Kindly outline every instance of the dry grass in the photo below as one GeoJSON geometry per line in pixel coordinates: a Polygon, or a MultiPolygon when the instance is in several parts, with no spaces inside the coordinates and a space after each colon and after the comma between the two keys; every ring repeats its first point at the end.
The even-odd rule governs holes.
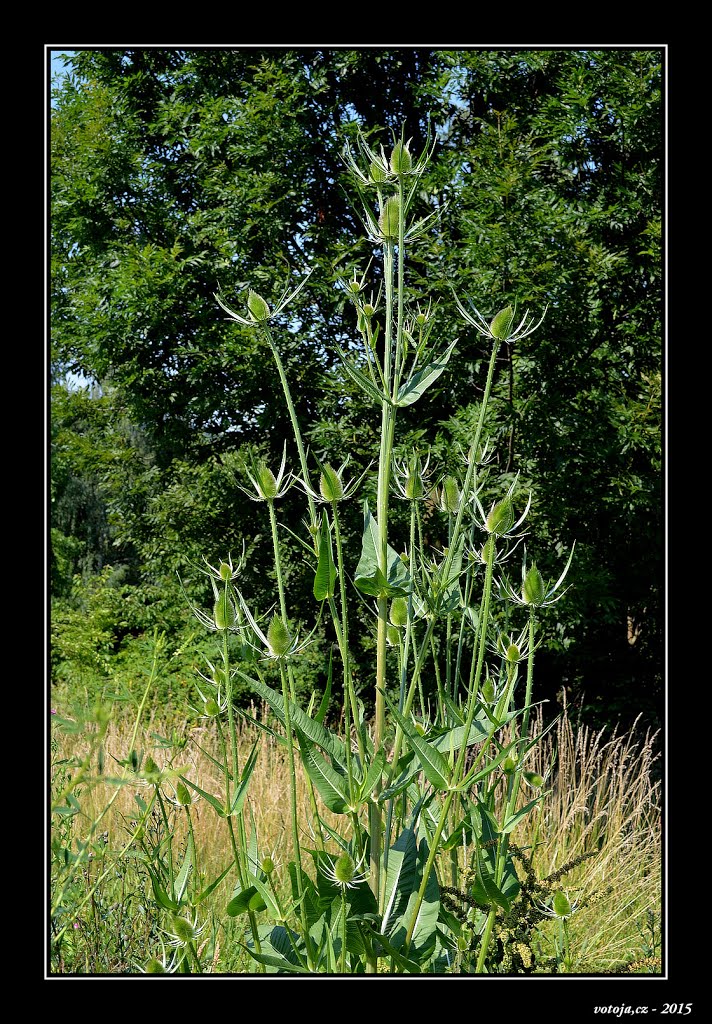
{"type": "MultiPolygon", "coordinates": [[[[582,863],[562,879],[572,899],[595,898],[570,918],[571,945],[576,973],[601,973],[649,953],[645,932],[650,915],[659,928],[661,900],[661,859],[659,782],[654,781],[654,735],[637,742],[629,736],[574,726],[565,711],[556,727],[531,751],[525,766],[547,777],[548,795],[514,832],[512,838],[521,848],[532,848],[537,876],[542,878],[581,854],[596,850],[596,855],[582,863]]],[[[269,853],[282,869],[293,856],[289,819],[288,775],[285,748],[269,735],[261,734],[259,754],[245,806],[249,831],[254,820],[261,857],[269,853]]],[[[205,801],[197,798],[190,809],[203,873],[209,880],[231,861],[226,825],[205,801]]],[[[207,755],[220,758],[212,732],[202,724],[187,730],[188,743],[172,762],[206,791],[219,797],[224,786],[219,772],[207,755]]],[[[116,849],[125,840],[126,821],[137,817],[136,792],[146,797],[147,790],[126,784],[99,829],[109,831],[109,844],[116,849]]],[[[118,759],[126,756],[129,731],[119,723],[111,723],[105,746],[106,773],[111,773],[111,754],[118,759]]],[[[80,801],[86,814],[97,817],[116,788],[100,783],[85,789],[80,801]]],[[[87,747],[87,735],[58,733],[57,758],[81,754],[87,747]]],[[[162,768],[169,758],[150,735],[161,727],[155,722],[145,730],[140,744],[162,768]]],[[[243,722],[240,731],[240,755],[243,765],[258,734],[255,726],[243,722]]],[[[311,822],[308,790],[303,773],[299,771],[300,822],[311,822]]],[[[551,953],[556,924],[542,919],[543,954],[551,953]]],[[[216,906],[223,908],[231,890],[227,881],[215,892],[216,906]]],[[[318,845],[315,835],[304,833],[304,848],[318,845]]],[[[344,820],[325,813],[326,822],[343,827],[344,820]]],[[[177,820],[177,837],[183,836],[182,814],[177,820]]]]}

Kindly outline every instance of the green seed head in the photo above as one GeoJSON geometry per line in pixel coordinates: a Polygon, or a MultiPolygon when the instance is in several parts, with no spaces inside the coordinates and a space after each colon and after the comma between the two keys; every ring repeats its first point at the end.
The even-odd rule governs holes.
{"type": "Polygon", "coordinates": [[[510,774],[515,771],[518,763],[518,756],[516,751],[512,751],[505,759],[502,764],[503,769],[505,773],[510,774]]]}
{"type": "Polygon", "coordinates": [[[510,644],[507,648],[505,656],[506,661],[510,664],[517,664],[521,656],[520,650],[516,644],[510,644]]]}
{"type": "Polygon", "coordinates": [[[562,918],[568,917],[572,912],[572,908],[567,896],[562,892],[560,891],[555,893],[553,900],[553,909],[556,915],[562,918]]]}
{"type": "Polygon", "coordinates": [[[219,567],[219,571],[221,578],[225,581],[230,581],[232,578],[232,567],[227,563],[221,562],[219,567]]]}
{"type": "Polygon", "coordinates": [[[261,868],[264,873],[269,876],[273,873],[275,869],[275,865],[273,859],[267,855],[261,862],[261,868]]]}
{"type": "Polygon", "coordinates": [[[269,625],[267,633],[267,637],[269,649],[272,655],[277,658],[283,657],[289,652],[292,642],[292,638],[287,628],[280,617],[275,613],[269,625]]]}
{"type": "Polygon", "coordinates": [[[495,504],[489,514],[486,521],[486,527],[489,533],[497,536],[501,536],[507,533],[513,527],[515,519],[513,506],[510,498],[506,498],[495,504]]]}
{"type": "Polygon", "coordinates": [[[172,917],[172,929],[175,936],[182,944],[186,944],[194,940],[196,936],[195,929],[191,921],[186,918],[178,917],[172,917]]]}
{"type": "Polygon", "coordinates": [[[269,501],[275,499],[279,490],[277,480],[273,473],[264,462],[259,462],[255,469],[255,477],[259,493],[262,498],[269,501]]]}
{"type": "Polygon", "coordinates": [[[327,463],[323,468],[320,478],[320,492],[325,501],[334,502],[338,502],[343,498],[344,492],[343,485],[337,472],[327,463]]]}
{"type": "Polygon", "coordinates": [[[539,789],[544,785],[544,778],[537,773],[528,771],[523,773],[527,782],[532,788],[539,789]]]}
{"type": "Polygon", "coordinates": [[[145,972],[148,974],[165,974],[166,972],[164,965],[157,958],[152,958],[146,963],[145,972]]]}
{"type": "Polygon", "coordinates": [[[348,853],[344,852],[337,859],[334,864],[334,874],[337,880],[340,884],[347,885],[352,881],[356,873],[356,869],[355,864],[352,858],[348,853]]]}
{"type": "Polygon", "coordinates": [[[451,476],[447,476],[443,482],[440,501],[442,509],[451,514],[456,514],[459,509],[461,497],[457,480],[451,476]]]}
{"type": "Polygon", "coordinates": [[[490,703],[494,701],[495,695],[495,689],[493,681],[490,676],[488,677],[482,687],[482,695],[486,702],[490,703]]]}
{"type": "Polygon", "coordinates": [[[371,163],[369,168],[371,180],[375,183],[380,184],[386,181],[388,177],[386,170],[378,163],[375,161],[371,163]]]}
{"type": "Polygon", "coordinates": [[[507,306],[496,315],[491,322],[490,327],[490,332],[493,337],[498,340],[506,340],[509,335],[514,317],[514,311],[511,306],[507,306]]]}
{"type": "Polygon", "coordinates": [[[266,322],[270,317],[270,309],[266,301],[259,295],[255,292],[251,290],[249,293],[247,303],[248,309],[253,319],[257,322],[266,322]]]}
{"type": "Polygon", "coordinates": [[[213,612],[214,621],[217,629],[228,629],[235,625],[236,619],[236,614],[234,605],[231,599],[229,591],[225,588],[219,595],[214,605],[213,612]]]}
{"type": "Polygon", "coordinates": [[[533,605],[539,605],[544,601],[546,589],[542,576],[535,564],[532,564],[524,579],[522,587],[522,598],[525,603],[533,605]]]}
{"type": "Polygon", "coordinates": [[[393,149],[390,159],[390,167],[393,174],[400,175],[408,173],[412,167],[412,158],[407,145],[399,141],[393,149]]]}
{"type": "Polygon", "coordinates": [[[189,806],[192,802],[191,796],[187,788],[183,783],[179,781],[176,786],[176,799],[181,806],[189,806]]]}
{"type": "Polygon", "coordinates": [[[389,615],[390,622],[396,627],[402,627],[406,625],[408,618],[408,602],[406,598],[402,597],[395,597],[391,603],[389,615]]]}
{"type": "Polygon", "coordinates": [[[391,196],[386,200],[379,218],[379,226],[381,230],[382,236],[385,240],[397,241],[399,236],[399,228],[401,212],[400,201],[398,196],[391,196]]]}
{"type": "Polygon", "coordinates": [[[214,717],[220,714],[220,708],[216,701],[212,698],[209,698],[204,705],[204,713],[209,717],[214,717]]]}

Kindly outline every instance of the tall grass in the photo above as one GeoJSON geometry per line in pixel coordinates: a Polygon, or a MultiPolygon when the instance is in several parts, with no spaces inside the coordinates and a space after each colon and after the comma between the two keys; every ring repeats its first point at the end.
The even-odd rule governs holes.
{"type": "MultiPolygon", "coordinates": [[[[525,818],[514,836],[519,847],[533,848],[537,873],[541,878],[583,855],[596,853],[567,873],[567,888],[572,898],[594,898],[570,917],[571,970],[578,974],[614,973],[633,962],[660,955],[661,888],[661,827],[660,782],[656,777],[655,735],[622,734],[574,723],[565,708],[557,723],[536,748],[531,769],[549,776],[550,789],[536,814],[525,818]]],[[[89,860],[79,895],[110,865],[114,865],[90,903],[78,915],[79,928],[70,930],[71,952],[55,964],[58,969],[88,973],[134,972],[144,965],[146,949],[159,944],[161,934],[151,923],[152,891],[138,859],[122,862],[117,853],[138,810],[134,797],[145,789],[125,785],[101,825],[97,852],[89,860]],[[126,915],[132,915],[133,940],[116,941],[127,928],[126,915]],[[113,948],[107,948],[107,920],[112,920],[113,948]],[[114,916],[107,919],[107,909],[114,907],[114,916]]],[[[285,812],[286,754],[277,740],[263,737],[249,791],[249,816],[256,828],[261,847],[270,851],[276,865],[275,883],[285,894],[288,887],[286,866],[295,854],[285,812]]],[[[223,911],[231,890],[227,880],[210,897],[207,908],[211,917],[210,973],[240,972],[248,966],[223,911]]],[[[214,878],[230,860],[229,843],[211,808],[198,799],[194,805],[193,822],[196,844],[204,852],[200,870],[214,878]]],[[[187,742],[178,759],[211,791],[219,785],[219,773],[211,759],[219,755],[213,732],[199,724],[185,729],[187,742]]],[[[82,816],[73,819],[73,838],[83,840],[116,790],[112,784],[95,780],[81,795],[82,816]]],[[[56,730],[55,762],[80,763],[93,747],[86,733],[56,730]]],[[[104,738],[106,762],[124,755],[132,728],[125,720],[111,722],[104,738]]],[[[542,959],[556,956],[557,923],[540,914],[536,939],[542,959]]],[[[161,762],[161,748],[156,738],[165,731],[157,718],[144,728],[137,744],[161,762]]],[[[242,718],[238,727],[240,758],[246,759],[258,736],[257,726],[242,718]]],[[[298,766],[297,783],[300,818],[308,820],[311,807],[307,776],[298,766]]],[[[179,815],[172,823],[174,844],[182,849],[187,839],[185,823],[179,815]]],[[[269,721],[267,708],[251,708],[252,718],[269,721]]],[[[325,812],[325,820],[336,828],[337,816],[325,812]]],[[[541,731],[541,716],[533,721],[533,732],[541,731]]],[[[303,835],[307,846],[315,837],[303,835]]]]}

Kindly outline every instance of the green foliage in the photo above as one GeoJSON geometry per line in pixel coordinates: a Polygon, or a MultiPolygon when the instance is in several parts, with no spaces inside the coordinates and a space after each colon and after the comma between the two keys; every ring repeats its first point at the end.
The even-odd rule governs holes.
{"type": "MultiPolygon", "coordinates": [[[[86,581],[111,564],[146,609],[157,600],[178,646],[185,622],[178,573],[193,600],[200,598],[193,564],[209,538],[215,551],[240,550],[244,522],[251,522],[248,573],[268,602],[267,518],[238,491],[228,469],[231,457],[255,442],[270,459],[293,442],[286,409],[271,400],[280,385],[264,339],[213,316],[216,284],[230,301],[250,285],[271,305],[296,270],[316,269],[295,302],[280,350],[310,449],[335,464],[350,453],[355,472],[366,468],[379,437],[379,420],[356,384],[345,379],[331,341],[348,350],[357,333],[337,277],[371,254],[345,195],[341,146],[361,122],[404,131],[414,153],[422,150],[428,116],[439,140],[414,211],[421,217],[439,208],[440,224],[422,236],[412,258],[409,292],[415,300],[433,296],[433,337],[445,343],[452,288],[492,301],[493,310],[516,301],[516,313],[549,305],[544,329],[518,344],[503,345],[485,429],[494,447],[493,470],[532,490],[533,555],[545,576],[578,536],[573,595],[549,615],[540,666],[541,694],[553,698],[562,686],[593,722],[658,716],[662,657],[661,334],[661,53],[653,49],[545,50],[154,50],[83,50],[72,57],[70,75],[58,86],[52,116],[52,587],[55,597],[78,602],[77,574],[86,581]],[[86,376],[89,391],[67,389],[69,372],[86,376]]],[[[438,435],[433,448],[435,475],[454,474],[477,414],[486,351],[476,333],[463,329],[456,344],[457,372],[413,378],[401,397],[410,401],[428,384],[427,397],[399,408],[399,443],[438,435]]],[[[97,616],[95,646],[62,606],[56,605],[55,664],[74,656],[104,674],[118,649],[97,616]]],[[[289,608],[295,619],[312,598],[313,579],[303,580],[300,544],[286,542],[284,555],[289,608]]],[[[344,506],[343,541],[352,565],[358,561],[363,526],[358,508],[344,506]]],[[[355,655],[364,673],[373,636],[359,600],[348,598],[361,623],[355,655]]],[[[447,544],[447,518],[433,509],[426,526],[433,546],[447,544]]],[[[407,538],[407,514],[395,509],[392,537],[407,538]]],[[[293,494],[284,508],[295,524],[303,514],[293,494]]],[[[304,688],[323,686],[323,674],[315,668],[304,688]]],[[[375,508],[374,482],[364,481],[364,494],[375,508]]]]}

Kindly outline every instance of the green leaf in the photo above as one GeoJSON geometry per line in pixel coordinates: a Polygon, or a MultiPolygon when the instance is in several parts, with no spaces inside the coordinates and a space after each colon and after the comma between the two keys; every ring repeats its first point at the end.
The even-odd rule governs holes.
{"type": "Polygon", "coordinates": [[[397,710],[388,696],[384,692],[384,698],[389,707],[394,718],[411,746],[417,754],[424,773],[429,782],[439,791],[446,791],[449,787],[450,768],[447,761],[437,748],[432,745],[413,728],[397,710]]]}
{"type": "Polygon", "coordinates": [[[337,573],[332,551],[330,529],[325,516],[319,534],[319,548],[318,563],[313,586],[314,597],[320,602],[333,597],[337,573]]]}
{"type": "Polygon", "coordinates": [[[244,949],[248,952],[253,959],[266,966],[270,966],[276,968],[278,973],[289,973],[308,974],[313,973],[307,968],[293,963],[286,958],[277,954],[272,955],[263,953],[258,953],[248,947],[238,943],[244,949]]]}
{"type": "MultiPolygon", "coordinates": [[[[297,705],[290,701],[289,706],[293,729],[308,740],[323,750],[337,763],[345,767],[345,752],[343,744],[337,736],[322,726],[320,722],[311,718],[297,705]]],[[[281,723],[285,725],[284,708],[284,703],[282,695],[261,681],[253,678],[238,670],[239,675],[247,681],[256,692],[260,696],[268,703],[281,723]]]]}
{"type": "Polygon", "coordinates": [[[157,903],[163,908],[174,912],[179,910],[179,905],[172,899],[168,895],[161,885],[157,877],[151,867],[147,865],[147,868],[151,882],[153,893],[157,903]]]}
{"type": "MultiPolygon", "coordinates": [[[[405,828],[388,851],[388,857],[385,887],[385,901],[381,928],[384,934],[391,934],[396,928],[406,908],[409,896],[417,887],[417,874],[416,870],[417,850],[415,834],[411,828],[405,828]]],[[[401,944],[406,934],[402,933],[401,944]]]]}
{"type": "Polygon", "coordinates": [[[235,917],[248,911],[259,912],[267,908],[255,885],[250,885],[231,899],[226,908],[226,913],[231,917],[235,917]]]}
{"type": "Polygon", "coordinates": [[[235,866],[232,861],[221,874],[202,891],[193,901],[196,906],[209,896],[217,887],[231,870],[235,866]]]}
{"type": "MultiPolygon", "coordinates": [[[[424,838],[418,847],[413,830],[408,828],[403,831],[389,851],[386,881],[386,897],[382,929],[396,950],[403,949],[417,899],[417,895],[423,876],[423,872],[428,856],[428,844],[424,838]]],[[[429,876],[423,901],[420,907],[407,954],[411,955],[417,950],[419,962],[434,948],[439,910],[439,889],[435,874],[432,870],[429,876]]]]}
{"type": "Polygon", "coordinates": [[[410,589],[410,578],[406,568],[397,552],[387,544],[387,576],[381,571],[379,555],[380,542],[378,524],[370,512],[367,500],[364,504],[364,523],[361,555],[356,570],[354,581],[357,588],[363,592],[376,597],[386,597],[406,596],[410,589]]]}
{"type": "Polygon", "coordinates": [[[394,405],[389,395],[375,386],[369,376],[362,371],[351,362],[341,348],[337,346],[336,349],[343,367],[347,374],[364,392],[369,397],[378,405],[385,403],[390,405],[394,405]]]}
{"type": "Polygon", "coordinates": [[[341,814],[346,813],[349,807],[348,785],[344,777],[337,772],[325,759],[313,744],[306,741],[303,737],[299,736],[299,745],[305,769],[307,773],[328,809],[334,813],[341,814]]]}
{"type": "Polygon", "coordinates": [[[226,809],[222,801],[209,794],[203,790],[184,776],[180,775],[180,779],[188,786],[204,798],[216,811],[220,817],[227,817],[226,809]]]}
{"type": "Polygon", "coordinates": [[[457,339],[452,342],[443,355],[412,375],[399,389],[395,405],[400,406],[407,406],[418,400],[424,392],[444,371],[457,343],[457,339]]]}
{"type": "Polygon", "coordinates": [[[516,812],[516,813],[506,820],[501,829],[501,833],[509,833],[517,824],[524,817],[541,801],[544,796],[548,794],[551,790],[543,792],[516,812]]]}
{"type": "Polygon", "coordinates": [[[231,816],[239,814],[243,804],[250,779],[256,763],[258,752],[259,736],[253,746],[241,774],[240,782],[235,791],[230,812],[231,816]]]}
{"type": "Polygon", "coordinates": [[[385,751],[380,749],[375,756],[367,771],[365,776],[360,784],[358,802],[367,802],[370,798],[370,794],[379,782],[384,770],[386,761],[385,751]]]}
{"type": "Polygon", "coordinates": [[[180,870],[174,881],[173,888],[173,895],[176,902],[181,903],[186,888],[190,874],[193,867],[191,848],[188,846],[184,860],[180,870]]]}

